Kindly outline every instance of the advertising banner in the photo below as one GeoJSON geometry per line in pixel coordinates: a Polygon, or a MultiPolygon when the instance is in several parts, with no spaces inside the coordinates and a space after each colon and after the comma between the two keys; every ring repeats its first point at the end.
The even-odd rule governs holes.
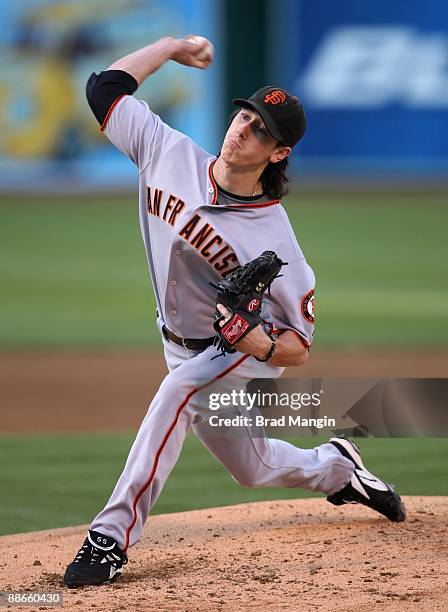
{"type": "Polygon", "coordinates": [[[345,171],[352,173],[369,171],[384,174],[405,174],[418,173],[443,178],[448,168],[448,5],[441,0],[415,0],[411,2],[380,0],[368,3],[349,0],[333,3],[320,0],[311,3],[285,0],[272,6],[278,18],[274,21],[272,78],[283,82],[303,99],[309,121],[309,130],[298,151],[303,168],[333,172],[345,171]]]}

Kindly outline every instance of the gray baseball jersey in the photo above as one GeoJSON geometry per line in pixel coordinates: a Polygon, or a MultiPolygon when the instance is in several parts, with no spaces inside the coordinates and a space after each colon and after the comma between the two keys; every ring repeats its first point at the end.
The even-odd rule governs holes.
{"type": "MultiPolygon", "coordinates": [[[[169,127],[142,102],[129,95],[117,100],[106,117],[104,128],[108,138],[138,166],[140,179],[140,223],[159,314],[157,321],[159,329],[164,325],[181,338],[209,338],[215,334],[212,324],[215,307],[215,291],[210,285],[234,268],[258,256],[263,250],[274,250],[288,265],[281,270],[284,276],[273,281],[270,297],[266,297],[263,316],[273,322],[276,328],[294,330],[307,347],[312,340],[314,318],[313,299],[314,276],[299,247],[286,214],[279,201],[262,198],[239,198],[218,190],[211,174],[215,158],[204,151],[185,135],[169,127]]],[[[243,430],[243,436],[233,439],[205,436],[198,423],[204,408],[204,395],[213,384],[231,376],[243,386],[251,379],[279,377],[284,369],[237,352],[211,359],[218,354],[214,345],[195,353],[162,337],[166,361],[169,371],[152,401],[129,454],[125,467],[106,506],[93,520],[92,529],[114,538],[124,552],[139,539],[149,511],[155,503],[180,453],[185,436],[192,429],[208,449],[228,470],[235,480],[246,486],[300,487],[330,493],[341,490],[350,480],[355,466],[331,444],[324,444],[304,451],[284,441],[252,435],[250,428],[243,430]]]]}
{"type": "Polygon", "coordinates": [[[211,174],[215,159],[184,134],[171,128],[149,109],[147,103],[125,95],[110,113],[104,131],[108,138],[139,167],[140,224],[159,313],[170,330],[180,337],[205,338],[214,336],[213,319],[216,292],[210,284],[236,267],[253,259],[266,250],[275,251],[280,258],[289,264],[282,269],[283,276],[274,281],[270,295],[264,299],[263,317],[272,321],[277,329],[289,328],[296,332],[308,347],[312,341],[314,322],[314,275],[299,246],[285,211],[279,200],[268,200],[264,197],[248,200],[233,198],[219,192],[211,174]]]}

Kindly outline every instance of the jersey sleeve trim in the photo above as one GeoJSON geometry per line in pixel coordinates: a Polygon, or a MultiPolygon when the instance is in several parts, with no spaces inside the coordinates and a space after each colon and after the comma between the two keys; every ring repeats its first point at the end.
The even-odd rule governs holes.
{"type": "Polygon", "coordinates": [[[85,91],[87,100],[90,107],[100,126],[104,123],[105,118],[111,106],[117,98],[123,94],[131,95],[138,89],[138,83],[133,76],[125,71],[119,70],[106,70],[98,74],[92,73],[87,81],[85,91]]]}
{"type": "Polygon", "coordinates": [[[101,126],[101,131],[104,131],[106,128],[111,115],[113,111],[123,97],[127,96],[128,94],[123,93],[112,103],[101,126]]]}

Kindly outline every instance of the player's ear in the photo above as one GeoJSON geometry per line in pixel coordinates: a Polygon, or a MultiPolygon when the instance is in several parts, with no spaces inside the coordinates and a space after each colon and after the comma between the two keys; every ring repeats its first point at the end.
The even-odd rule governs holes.
{"type": "Polygon", "coordinates": [[[273,163],[277,163],[281,161],[290,155],[292,149],[288,146],[280,146],[275,148],[270,157],[269,161],[273,163]]]}

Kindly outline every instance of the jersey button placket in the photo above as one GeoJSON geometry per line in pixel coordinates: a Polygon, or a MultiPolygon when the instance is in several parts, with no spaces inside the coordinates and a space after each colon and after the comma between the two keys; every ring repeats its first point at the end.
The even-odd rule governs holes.
{"type": "Polygon", "coordinates": [[[215,192],[215,191],[212,185],[210,185],[207,190],[208,193],[207,204],[214,204],[215,192]]]}
{"type": "MultiPolygon", "coordinates": [[[[170,296],[171,306],[169,309],[169,313],[172,317],[176,317],[178,315],[178,311],[176,307],[178,301],[173,289],[172,291],[170,288],[169,292],[170,296]]],[[[176,287],[177,283],[176,278],[172,278],[168,281],[170,287],[176,287]]],[[[175,256],[180,256],[182,251],[181,248],[178,248],[173,251],[175,256]]],[[[177,268],[173,261],[173,269],[172,271],[175,275],[175,271],[177,268]]],[[[173,322],[174,328],[178,326],[173,322]]],[[[177,333],[175,329],[171,330],[177,333]]]]}

